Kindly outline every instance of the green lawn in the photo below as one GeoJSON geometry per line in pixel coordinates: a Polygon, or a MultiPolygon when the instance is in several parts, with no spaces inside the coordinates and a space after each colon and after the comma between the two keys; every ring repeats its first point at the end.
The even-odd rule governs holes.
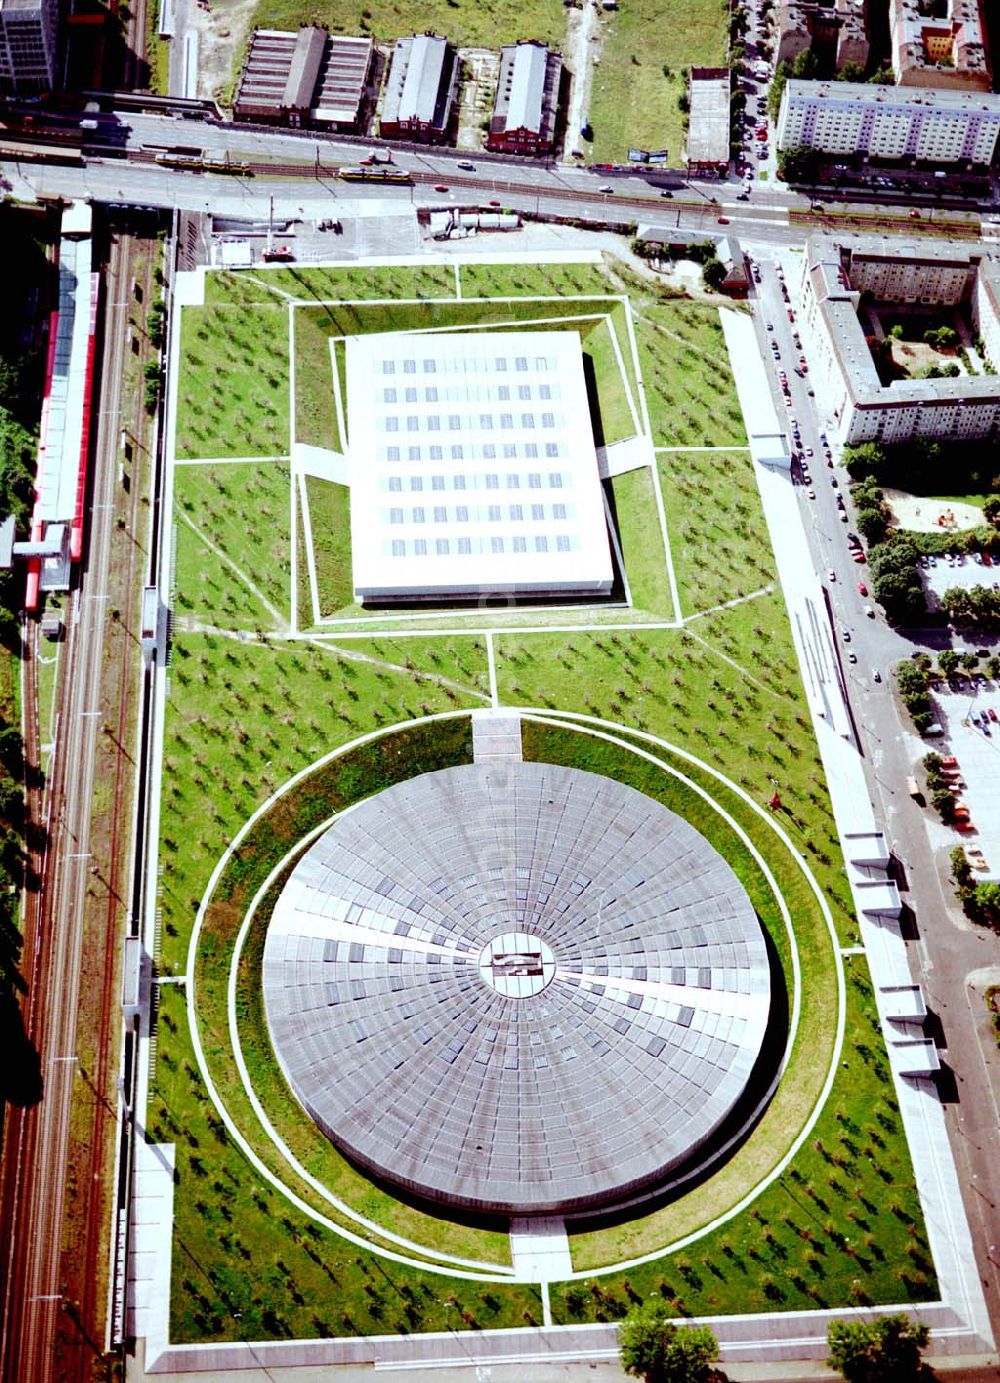
{"type": "Polygon", "coordinates": [[[655,446],[727,446],[747,444],[717,309],[704,304],[681,300],[643,304],[636,312],[636,337],[655,446]]]}
{"type": "Polygon", "coordinates": [[[512,325],[524,329],[536,322],[540,330],[578,330],[587,352],[593,352],[599,375],[598,396],[602,417],[607,416],[612,441],[635,432],[627,406],[621,372],[609,332],[614,329],[630,389],[635,397],[635,383],[622,305],[606,298],[560,300],[556,298],[542,301],[474,302],[376,303],[353,302],[330,307],[302,307],[295,312],[296,407],[296,438],[302,442],[337,450],[342,447],[333,394],[329,339],[369,333],[512,325]],[[545,325],[544,318],[564,319],[545,325]],[[589,341],[596,329],[597,335],[592,348],[589,341]]]}
{"type": "MultiPolygon", "coordinates": [[[[386,740],[362,747],[322,768],[271,809],[243,842],[217,884],[202,933],[197,974],[199,1020],[213,1076],[227,1106],[259,1154],[315,1208],[339,1220],[339,1214],[291,1170],[263,1134],[241,1088],[226,1029],[227,983],[236,934],[252,898],[269,873],[309,830],[335,812],[417,771],[428,772],[471,760],[471,725],[466,717],[394,734],[386,740]]],[[[301,1118],[301,1110],[284,1081],[270,1047],[263,1008],[260,968],[268,918],[282,881],[273,886],[257,914],[242,960],[238,1001],[241,1045],[257,1092],[278,1131],[308,1170],[355,1210],[420,1243],[487,1262],[510,1263],[507,1233],[456,1225],[399,1203],[393,1196],[379,1190],[345,1161],[312,1123],[301,1118]]]]}
{"type": "Polygon", "coordinates": [[[344,451],[344,440],[341,436],[335,401],[330,343],[331,332],[326,328],[327,317],[324,309],[296,310],[294,321],[294,337],[296,384],[295,405],[295,431],[297,441],[335,451],[344,451]]]}
{"type": "Polygon", "coordinates": [[[348,8],[339,11],[321,10],[306,0],[259,0],[251,21],[254,26],[295,30],[300,24],[325,23],[333,33],[368,34],[388,41],[409,33],[430,31],[447,35],[457,45],[497,48],[526,34],[558,46],[562,41],[565,30],[562,5],[555,0],[538,0],[527,10],[509,0],[494,0],[478,5],[466,0],[431,0],[430,9],[410,10],[404,0],[385,0],[380,4],[372,0],[364,7],[348,8]]]}
{"type": "Polygon", "coordinates": [[[603,264],[572,263],[568,264],[473,264],[463,264],[460,269],[461,290],[463,298],[501,298],[513,296],[550,295],[569,298],[589,294],[598,295],[609,290],[608,278],[603,264]]]}
{"type": "Polygon", "coordinates": [[[257,268],[252,270],[224,271],[208,275],[206,287],[206,302],[244,304],[283,301],[290,297],[303,302],[319,302],[342,299],[378,299],[445,298],[454,296],[455,288],[454,268],[443,265],[368,266],[362,273],[354,269],[316,266],[257,268]]]}
{"type": "Polygon", "coordinates": [[[181,382],[178,395],[177,456],[184,458],[260,456],[288,454],[289,445],[288,312],[277,302],[274,306],[184,307],[181,330],[181,382]]]}
{"type": "Polygon", "coordinates": [[[667,148],[672,167],[681,166],[682,117],[676,101],[687,89],[680,70],[690,66],[725,66],[727,7],[719,0],[641,0],[623,5],[605,20],[599,67],[594,70],[590,115],[594,141],[585,147],[594,160],[623,161],[630,146],[652,150],[667,148]]]}
{"type": "Polygon", "coordinates": [[[619,537],[634,609],[648,612],[667,619],[676,618],[667,573],[665,553],[655,500],[653,475],[649,468],[644,467],[615,477],[610,482],[619,537]]]}
{"type": "MultiPolygon", "coordinates": [[[[689,1258],[667,1260],[602,1283],[619,1304],[589,1294],[584,1311],[575,1292],[563,1293],[564,1319],[611,1317],[630,1295],[625,1282],[645,1296],[670,1279],[684,1310],[705,1315],[743,1310],[748,1288],[756,1310],[768,1310],[768,1299],[791,1309],[840,1301],[930,1299],[934,1290],[907,1148],[899,1126],[874,1001],[864,961],[858,957],[848,973],[847,1037],[830,1100],[810,1141],[778,1184],[760,1197],[753,1210],[694,1246],[698,1267],[689,1258]],[[820,1227],[815,1239],[823,1259],[818,1271],[809,1264],[810,1215],[820,1227]],[[758,1258],[757,1269],[734,1267],[726,1242],[739,1258],[758,1258]],[[797,1191],[805,1216],[788,1203],[797,1191]],[[863,1297],[852,1287],[860,1269],[863,1297]]],[[[574,1267],[579,1271],[651,1251],[708,1223],[750,1190],[784,1153],[813,1107],[829,1068],[837,995],[832,981],[829,932],[797,861],[756,813],[702,772],[668,755],[665,760],[710,791],[714,799],[736,818],[768,862],[793,916],[802,979],[802,1009],[797,1042],[776,1096],[750,1136],[709,1181],[666,1198],[666,1204],[635,1220],[572,1233],[574,1267]]],[[[526,756],[605,773],[645,791],[686,816],[723,852],[744,884],[788,974],[788,940],[769,888],[745,847],[734,841],[727,826],[676,780],[608,743],[533,723],[524,732],[526,756]]]]}
{"type": "Polygon", "coordinates": [[[312,545],[317,577],[321,616],[328,616],[353,604],[349,492],[348,487],[314,477],[306,477],[306,486],[312,530],[312,545]]]}
{"type": "Polygon", "coordinates": [[[267,462],[178,467],[175,472],[175,497],[177,545],[175,584],[178,590],[178,611],[184,618],[246,628],[287,626],[290,616],[290,579],[289,560],[291,485],[289,466],[282,462],[267,462]]]}
{"type": "Polygon", "coordinates": [[[683,611],[687,616],[772,585],[776,579],[766,529],[756,492],[752,459],[747,451],[660,453],[658,465],[683,611]]]}

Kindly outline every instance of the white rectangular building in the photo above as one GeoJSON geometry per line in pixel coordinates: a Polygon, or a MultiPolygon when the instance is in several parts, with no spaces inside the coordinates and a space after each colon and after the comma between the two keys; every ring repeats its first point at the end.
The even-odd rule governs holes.
{"type": "Polygon", "coordinates": [[[576,332],[460,331],[359,336],[347,342],[347,386],[353,574],[356,599],[372,603],[517,595],[600,596],[612,590],[613,574],[602,486],[600,482],[579,338],[576,332]]]}
{"type": "Polygon", "coordinates": [[[779,151],[805,145],[832,157],[862,156],[877,161],[903,161],[943,166],[961,164],[988,166],[993,160],[1000,135],[1000,94],[828,81],[789,80],[785,87],[776,131],[779,151]]]}

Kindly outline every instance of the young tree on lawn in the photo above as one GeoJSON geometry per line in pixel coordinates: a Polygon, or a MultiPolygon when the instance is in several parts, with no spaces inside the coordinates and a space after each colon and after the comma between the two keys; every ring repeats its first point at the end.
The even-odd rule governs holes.
{"type": "Polygon", "coordinates": [[[706,1383],[713,1363],[718,1359],[718,1342],[710,1328],[702,1326],[679,1325],[666,1315],[664,1305],[654,1301],[638,1308],[623,1319],[619,1326],[619,1345],[623,1367],[628,1374],[645,1379],[645,1383],[706,1383]]]}
{"type": "Polygon", "coordinates": [[[920,1376],[921,1352],[929,1340],[928,1326],[911,1322],[904,1315],[893,1315],[869,1321],[857,1320],[836,1320],[828,1328],[829,1357],[826,1363],[849,1383],[905,1383],[920,1376]]]}

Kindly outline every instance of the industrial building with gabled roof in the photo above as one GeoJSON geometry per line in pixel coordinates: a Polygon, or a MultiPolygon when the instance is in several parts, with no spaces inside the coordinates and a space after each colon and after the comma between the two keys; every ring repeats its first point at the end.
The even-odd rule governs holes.
{"type": "Polygon", "coordinates": [[[498,85],[486,147],[495,151],[517,154],[535,155],[551,153],[555,145],[563,64],[560,56],[538,41],[527,41],[502,47],[498,85]]]}
{"type": "Polygon", "coordinates": [[[372,38],[333,36],[320,26],[302,26],[297,33],[262,29],[254,31],[237,90],[233,119],[295,126],[315,125],[357,130],[363,123],[375,49],[372,38]]]}
{"type": "Polygon", "coordinates": [[[459,66],[454,48],[444,37],[428,33],[404,37],[396,41],[386,83],[380,122],[380,134],[386,138],[407,138],[424,142],[441,142],[448,137],[457,94],[459,66]]]}

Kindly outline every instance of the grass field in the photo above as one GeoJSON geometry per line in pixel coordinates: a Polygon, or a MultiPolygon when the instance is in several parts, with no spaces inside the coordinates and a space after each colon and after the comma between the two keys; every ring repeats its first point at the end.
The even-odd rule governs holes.
{"type": "Polygon", "coordinates": [[[659,526],[652,473],[648,468],[641,468],[615,477],[610,481],[617,529],[628,579],[633,607],[668,619],[676,617],[668,579],[662,532],[659,526]]]}
{"type": "Polygon", "coordinates": [[[707,305],[680,300],[642,304],[636,313],[636,334],[654,442],[657,446],[745,446],[745,430],[736,398],[729,361],[717,312],[707,305]]]}
{"type": "Polygon", "coordinates": [[[351,579],[351,548],[349,494],[348,487],[313,477],[307,477],[306,485],[312,532],[312,549],[317,571],[317,586],[322,598],[321,615],[328,615],[353,604],[353,587],[351,579]]]}
{"type": "Polygon", "coordinates": [[[642,0],[622,6],[605,20],[599,67],[594,70],[590,117],[594,140],[584,147],[595,160],[623,161],[630,146],[651,150],[667,148],[671,166],[681,166],[682,116],[676,100],[687,88],[681,70],[691,66],[725,66],[726,56],[727,7],[719,0],[642,0]]]}
{"type": "MultiPolygon", "coordinates": [[[[772,562],[717,314],[705,305],[663,297],[615,265],[482,266],[461,269],[461,301],[440,275],[391,270],[416,302],[374,303],[367,270],[322,281],[306,270],[209,277],[209,306],[183,322],[185,417],[196,418],[190,399],[215,399],[214,444],[245,436],[246,379],[258,377],[251,348],[267,320],[280,350],[288,340],[288,292],[312,304],[294,308],[298,439],[335,449],[341,440],[332,408],[330,338],[358,332],[574,316],[599,378],[601,418],[617,436],[641,402],[630,352],[632,321],[655,445],[657,463],[609,480],[633,606],[612,610],[409,613],[389,635],[352,622],[348,501],[343,487],[310,477],[294,490],[309,503],[321,614],[347,614],[340,636],[289,633],[292,484],[285,461],[176,467],[176,604],[165,734],[159,894],[163,928],[155,963],[166,974],[184,970],[192,927],[213,866],[248,816],[294,773],[379,727],[409,725],[433,712],[489,705],[492,666],[500,703],[591,715],[613,724],[631,745],[644,730],[697,757],[693,768],[671,749],[661,753],[724,804],[768,862],[793,915],[801,972],[802,1023],[789,1066],[767,1114],[717,1174],[628,1221],[573,1225],[574,1268],[589,1273],[636,1253],[653,1252],[730,1208],[786,1151],[814,1104],[829,1066],[836,1027],[836,973],[829,930],[799,861],[804,859],[827,899],[838,945],[857,945],[858,933],[780,593],[772,588],[772,562]],[[249,322],[226,347],[245,392],[211,393],[211,372],[220,367],[195,328],[211,316],[249,322]],[[784,807],[768,820],[709,774],[714,767],[761,805],[778,785],[784,807]],[[684,623],[676,622],[657,502],[660,486],[684,623]],[[325,306],[314,301],[328,293],[357,301],[325,306]],[[468,301],[494,291],[511,302],[468,301]],[[788,833],[791,849],[776,839],[771,821],[788,833]]],[[[378,1258],[292,1208],[235,1147],[198,1073],[180,987],[161,988],[157,1064],[151,1104],[153,1132],[179,1145],[171,1328],[177,1338],[263,1338],[527,1324],[541,1318],[536,1289],[452,1280],[378,1258]]],[[[726,1227],[645,1269],[552,1289],[556,1320],[613,1318],[631,1301],[657,1292],[680,1313],[927,1299],[936,1290],[863,962],[850,960],[847,1041],[827,1109],[785,1175],[726,1227]]],[[[234,1076],[224,1002],[235,938],[258,884],[312,822],[409,772],[467,754],[467,728],[433,742],[414,726],[408,740],[382,741],[308,780],[299,804],[274,807],[228,865],[206,912],[193,979],[207,1070],[257,1154],[319,1211],[325,1203],[271,1148],[234,1076]]],[[[240,1040],[269,1116],[307,1169],[376,1225],[369,1242],[385,1248],[384,1232],[404,1233],[432,1253],[456,1253],[504,1268],[507,1242],[496,1226],[459,1223],[401,1203],[354,1172],[302,1115],[275,1068],[261,1018],[258,967],[268,903],[249,931],[237,985],[240,1040]]],[[[681,783],[619,749],[548,727],[525,727],[526,754],[591,767],[661,796],[722,846],[742,877],[788,975],[790,948],[776,904],[751,856],[681,783]]],[[[307,629],[313,617],[299,522],[298,624],[307,629]]],[[[769,1042],[780,1042],[780,1010],[769,1042]]]]}
{"type": "Polygon", "coordinates": [[[185,307],[180,344],[184,359],[182,385],[178,396],[177,455],[183,458],[233,457],[286,454],[289,448],[288,421],[289,376],[287,311],[277,304],[242,308],[238,311],[220,307],[185,307]]]}
{"type": "Polygon", "coordinates": [[[178,606],[186,618],[247,628],[287,625],[290,618],[290,576],[288,558],[290,531],[291,479],[288,465],[276,462],[179,467],[175,482],[178,606]],[[247,533],[255,535],[252,545],[244,541],[247,533]],[[239,552],[239,562],[228,555],[239,552]]]}
{"type": "Polygon", "coordinates": [[[662,453],[658,459],[661,486],[668,515],[681,516],[671,527],[676,573],[684,612],[709,608],[773,585],[775,573],[763,517],[754,492],[753,463],[747,451],[680,452],[662,453]],[[737,483],[720,485],[719,480],[723,470],[737,483]]]}
{"type": "Polygon", "coordinates": [[[430,31],[447,35],[456,45],[497,48],[525,34],[560,45],[565,29],[562,6],[555,0],[535,0],[528,10],[507,0],[492,0],[479,6],[454,0],[430,0],[430,9],[421,7],[420,15],[409,9],[406,0],[368,0],[366,5],[334,12],[320,11],[305,0],[259,0],[251,23],[259,27],[296,28],[303,23],[325,23],[334,33],[371,34],[380,39],[393,39],[409,33],[430,31]]]}

